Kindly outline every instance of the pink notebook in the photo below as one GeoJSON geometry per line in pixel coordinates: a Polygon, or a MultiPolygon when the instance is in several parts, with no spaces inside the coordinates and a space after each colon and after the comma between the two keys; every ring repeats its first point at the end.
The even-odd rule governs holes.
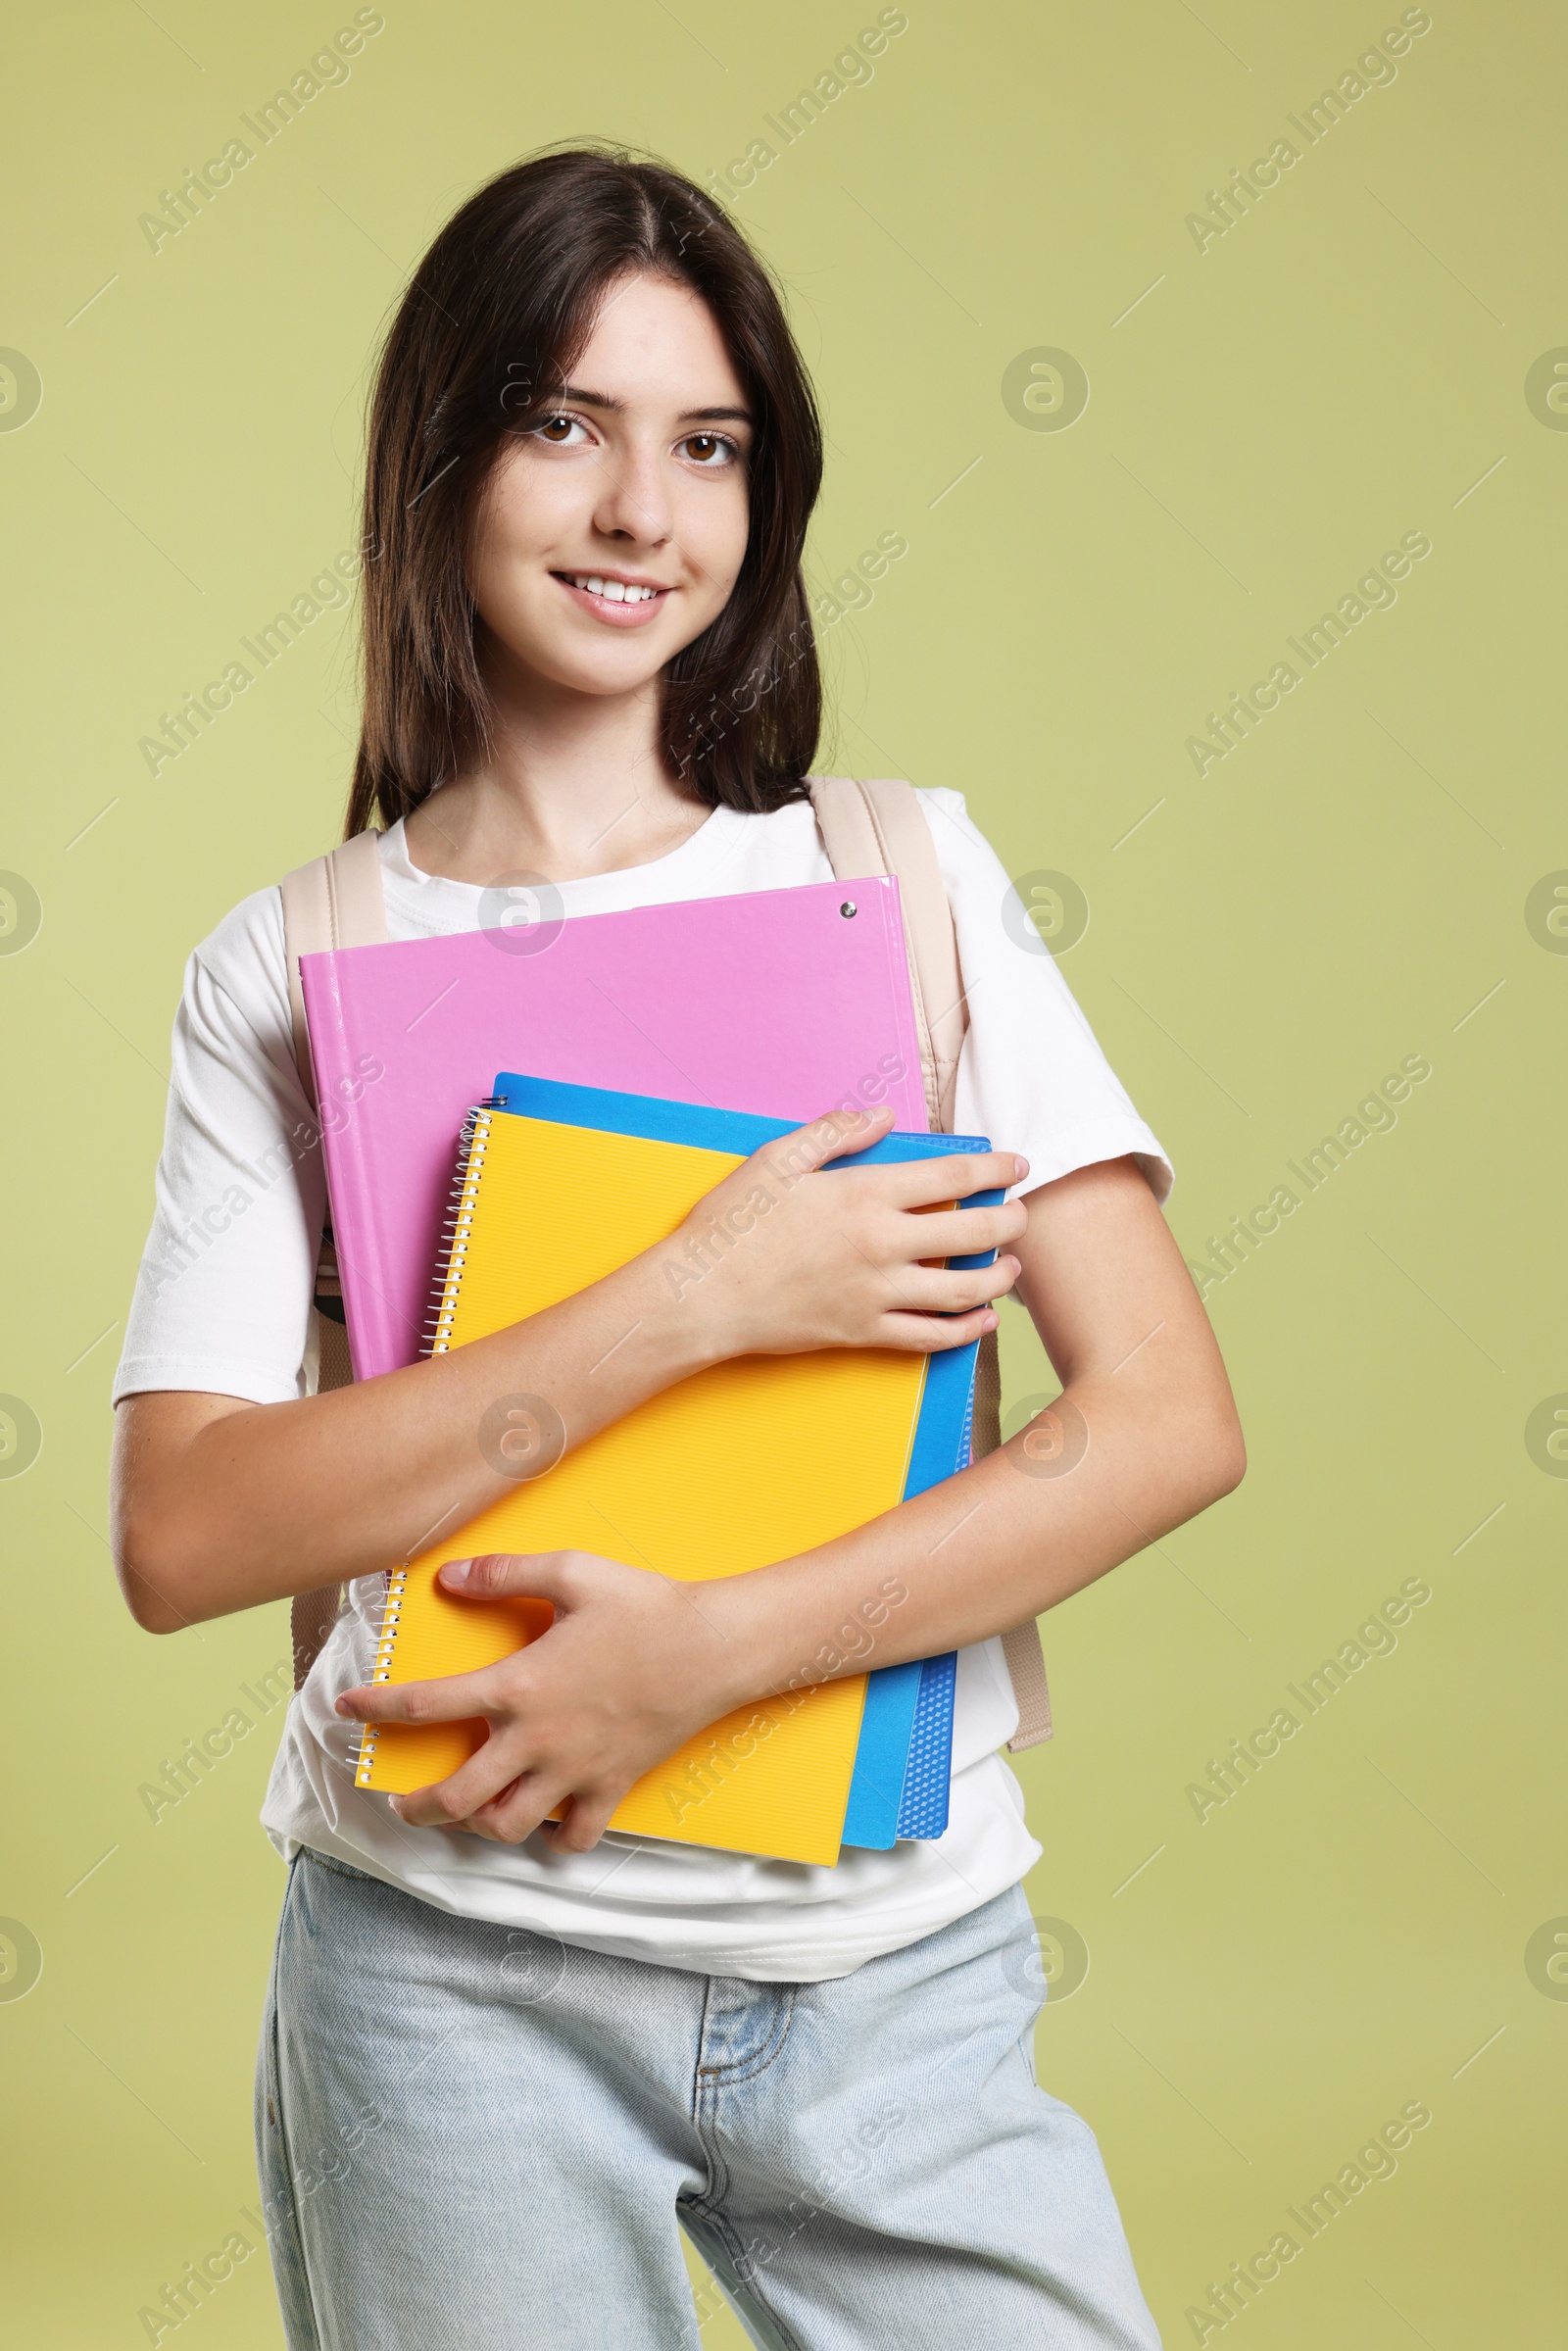
{"type": "Polygon", "coordinates": [[[892,1102],[900,1130],[928,1129],[897,879],[882,876],[574,917],[542,934],[487,930],[329,952],[301,957],[303,987],[320,1102],[332,1219],[355,1375],[363,1380],[417,1360],[461,1126],[501,1070],[804,1122],[835,1106],[892,1102]]]}

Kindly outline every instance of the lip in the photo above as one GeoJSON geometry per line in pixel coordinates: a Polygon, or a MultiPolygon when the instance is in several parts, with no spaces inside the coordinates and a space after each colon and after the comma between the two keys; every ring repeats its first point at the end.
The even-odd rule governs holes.
{"type": "Polygon", "coordinates": [[[666,585],[643,577],[596,567],[589,575],[617,581],[620,585],[654,588],[656,594],[629,604],[611,600],[575,586],[568,575],[557,569],[552,575],[578,607],[603,623],[613,627],[634,629],[650,624],[660,612],[671,591],[666,585]]]}

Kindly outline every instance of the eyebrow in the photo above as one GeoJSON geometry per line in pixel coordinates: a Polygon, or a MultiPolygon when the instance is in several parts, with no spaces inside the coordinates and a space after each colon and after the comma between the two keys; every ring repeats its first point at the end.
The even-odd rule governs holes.
{"type": "MultiPolygon", "coordinates": [[[[742,408],[723,406],[712,406],[682,412],[676,422],[705,422],[735,421],[750,425],[756,421],[749,411],[742,408]]],[[[595,407],[613,414],[625,414],[625,403],[606,394],[581,387],[568,385],[559,395],[561,401],[595,407]]]]}

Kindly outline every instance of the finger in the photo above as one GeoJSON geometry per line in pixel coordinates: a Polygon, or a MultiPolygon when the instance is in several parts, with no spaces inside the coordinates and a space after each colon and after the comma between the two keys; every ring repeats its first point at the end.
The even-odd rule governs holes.
{"type": "Polygon", "coordinates": [[[546,1624],[553,1619],[553,1602],[566,1597],[567,1569],[562,1552],[524,1554],[486,1554],[443,1562],[437,1572],[442,1589],[460,1596],[478,1598],[524,1597],[538,1600],[546,1624]]]}
{"type": "Polygon", "coordinates": [[[902,1208],[920,1207],[989,1190],[1006,1190],[1023,1181],[1029,1173],[1029,1161],[1013,1152],[993,1151],[986,1153],[961,1153],[881,1163],[850,1171],[860,1183],[875,1187],[875,1196],[887,1204],[902,1208]]]}
{"type": "Polygon", "coordinates": [[[379,1683],[352,1688],[339,1693],[334,1706],[340,1715],[362,1722],[413,1724],[471,1719],[493,1719],[498,1705],[490,1668],[467,1673],[399,1685],[379,1683]]]}
{"type": "Polygon", "coordinates": [[[987,1208],[939,1208],[902,1213],[893,1231],[898,1249],[911,1252],[906,1262],[973,1255],[1018,1241],[1027,1228],[1028,1214],[1021,1202],[1013,1201],[987,1208]]]}
{"type": "MultiPolygon", "coordinates": [[[[521,1775],[477,1811],[474,1818],[484,1833],[503,1842],[517,1844],[537,1831],[545,1840],[556,1844],[558,1825],[549,1817],[558,1810],[569,1810],[572,1799],[562,1789],[559,1780],[541,1773],[521,1775]]],[[[573,1846],[561,1849],[587,1849],[573,1846]]]]}
{"type": "Polygon", "coordinates": [[[521,1758],[515,1741],[493,1737],[456,1772],[444,1780],[392,1798],[393,1808],[403,1820],[414,1826],[455,1826],[482,1814],[484,1807],[526,1773],[518,1771],[521,1758]]]}
{"type": "Polygon", "coordinates": [[[606,1830],[620,1799],[618,1795],[586,1796],[578,1792],[568,1799],[561,1822],[541,1822],[541,1833],[557,1850],[568,1852],[585,1852],[593,1849],[606,1830]]]}
{"type": "Polygon", "coordinates": [[[484,1810],[482,1806],[477,1812],[458,1821],[444,1821],[438,1825],[453,1834],[464,1833],[479,1837],[494,1837],[494,1831],[486,1822],[484,1810]]]}
{"type": "Polygon", "coordinates": [[[520,1844],[529,1835],[548,1826],[549,1817],[561,1801],[560,1788],[541,1773],[521,1773],[505,1784],[489,1800],[477,1806],[464,1825],[493,1840],[511,1844],[520,1844]]]}
{"type": "Polygon", "coordinates": [[[885,1300],[885,1311],[904,1311],[930,1316],[962,1314],[1000,1299],[1012,1290],[1021,1273],[1018,1259],[1009,1255],[984,1267],[947,1270],[917,1265],[900,1269],[889,1278],[893,1294],[885,1300]]]}
{"type": "Polygon", "coordinates": [[[866,1148],[889,1130],[893,1117],[892,1104],[884,1103],[863,1111],[834,1110],[775,1140],[752,1155],[755,1163],[787,1183],[816,1170],[845,1152],[866,1148]]]}
{"type": "Polygon", "coordinates": [[[880,1304],[883,1311],[903,1309],[924,1313],[960,1312],[1007,1294],[1019,1278],[1021,1262],[1011,1254],[979,1266],[952,1265],[936,1259],[879,1264],[862,1251],[866,1273],[881,1289],[880,1304]]]}
{"type": "Polygon", "coordinates": [[[833,1159],[843,1159],[846,1152],[863,1152],[894,1129],[894,1106],[889,1102],[879,1102],[871,1109],[830,1109],[825,1119],[815,1119],[813,1125],[819,1134],[824,1128],[840,1137],[823,1155],[823,1166],[833,1159]]]}
{"type": "Polygon", "coordinates": [[[498,1808],[517,1790],[521,1782],[521,1775],[515,1775],[496,1790],[494,1794],[464,1819],[451,1825],[477,1835],[496,1836],[495,1817],[498,1808]]]}
{"type": "Polygon", "coordinates": [[[998,1327],[999,1317],[994,1307],[982,1306],[960,1315],[929,1316],[901,1311],[884,1316],[870,1344],[896,1351],[932,1355],[971,1344],[998,1327]]]}

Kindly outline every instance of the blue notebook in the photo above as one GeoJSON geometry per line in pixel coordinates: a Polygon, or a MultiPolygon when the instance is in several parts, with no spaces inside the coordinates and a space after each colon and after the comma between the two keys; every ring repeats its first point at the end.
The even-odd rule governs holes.
{"type": "MultiPolygon", "coordinates": [[[[848,1845],[887,1850],[898,1838],[933,1838],[944,1833],[948,1817],[956,1653],[870,1670],[842,1839],[848,1845]]],[[[501,1072],[495,1080],[494,1101],[512,1113],[746,1156],[795,1130],[799,1122],[501,1072]]],[[[927,1357],[920,1406],[902,1498],[909,1499],[968,1465],[977,1343],[927,1357]]],[[[857,1165],[990,1151],[988,1139],[942,1134],[894,1132],[869,1148],[831,1161],[825,1173],[857,1165]]],[[[992,1249],[949,1260],[956,1268],[978,1267],[995,1261],[992,1249]]],[[[963,1206],[997,1205],[1004,1195],[992,1190],[967,1196],[963,1206]]]]}

